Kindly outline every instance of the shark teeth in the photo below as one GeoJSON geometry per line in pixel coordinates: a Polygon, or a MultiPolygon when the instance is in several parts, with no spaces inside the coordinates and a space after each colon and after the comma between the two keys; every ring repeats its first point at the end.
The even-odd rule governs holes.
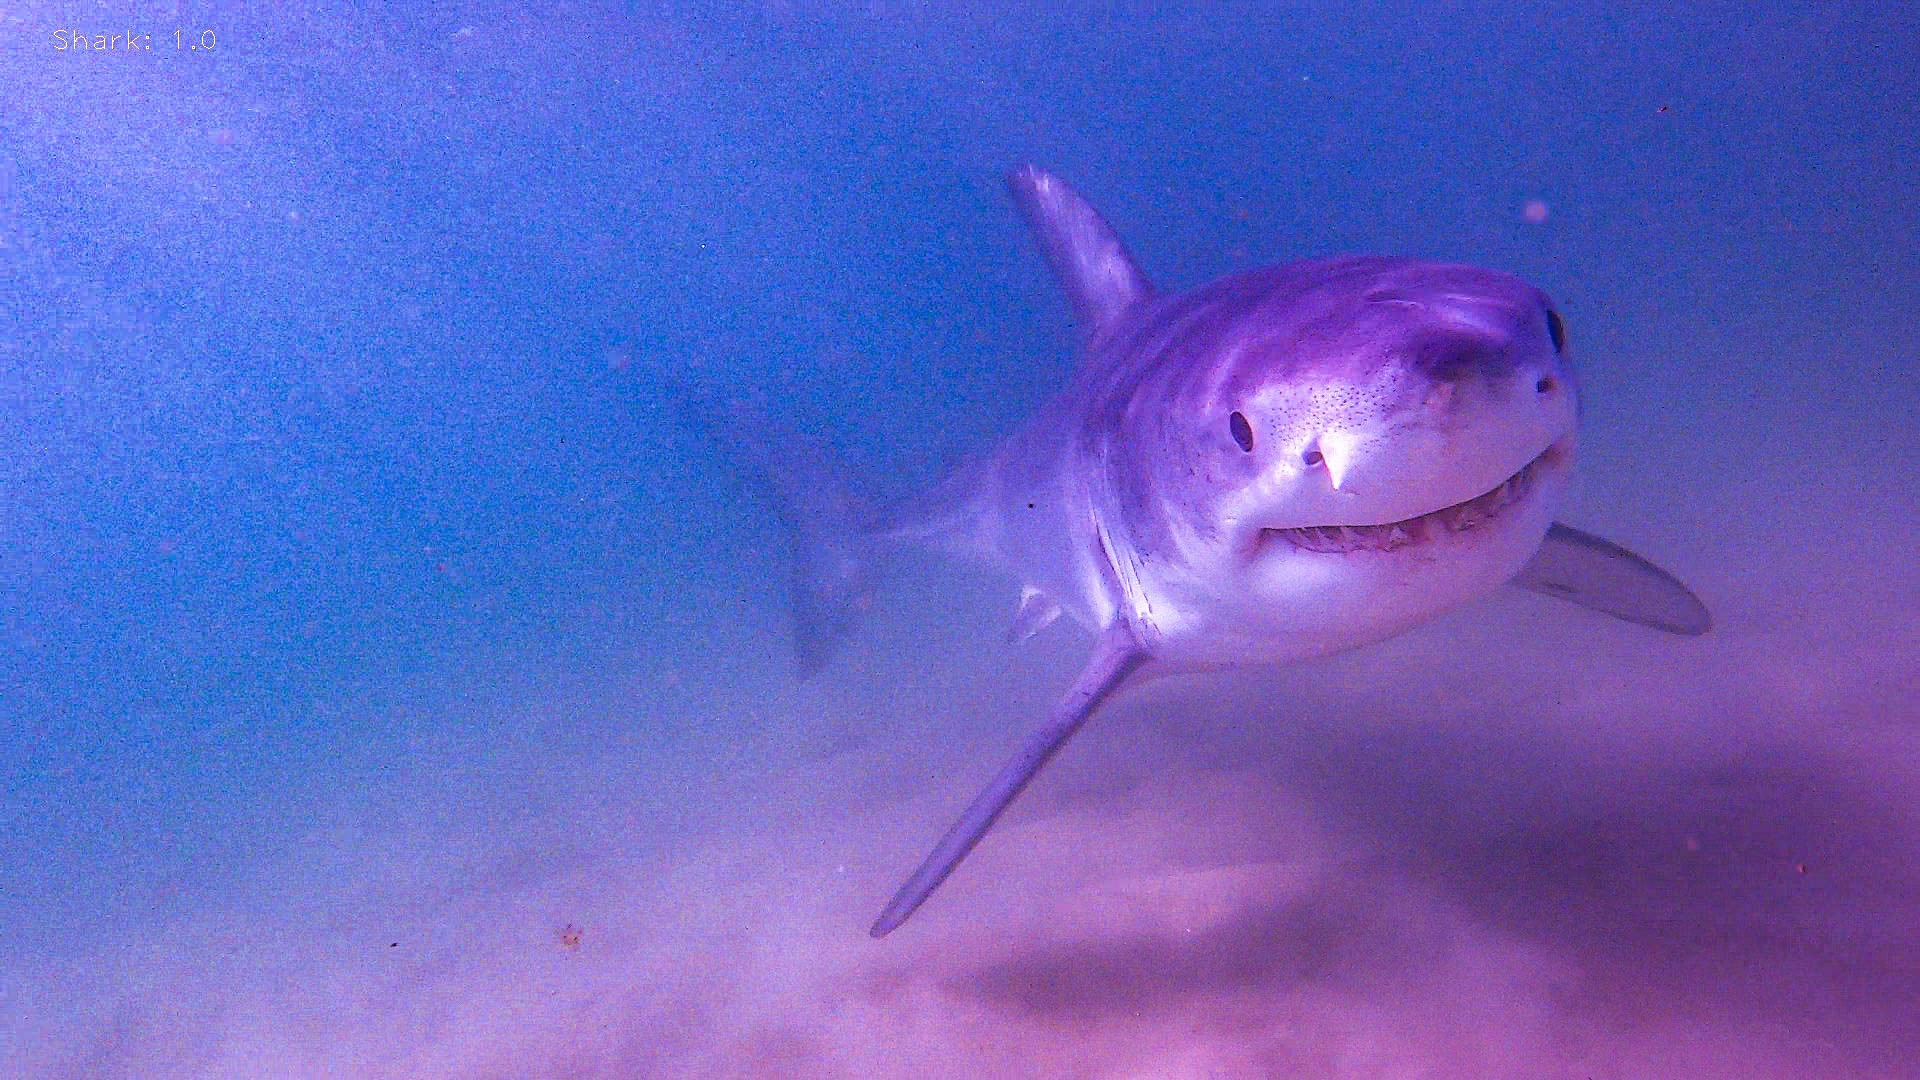
{"type": "Polygon", "coordinates": [[[1262,530],[1302,550],[1326,553],[1362,551],[1394,551],[1426,542],[1444,533],[1466,533],[1488,524],[1506,507],[1530,494],[1540,464],[1548,455],[1543,453],[1495,488],[1472,499],[1409,519],[1377,525],[1319,526],[1262,530]]]}

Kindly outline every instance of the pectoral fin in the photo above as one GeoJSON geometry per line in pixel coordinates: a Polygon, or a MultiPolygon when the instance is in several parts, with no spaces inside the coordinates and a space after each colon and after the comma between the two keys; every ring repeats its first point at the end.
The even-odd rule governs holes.
{"type": "Polygon", "coordinates": [[[1671,633],[1692,636],[1704,634],[1713,622],[1704,604],[1681,582],[1647,560],[1603,538],[1555,522],[1535,557],[1514,580],[1517,585],[1628,621],[1671,633]]]}
{"type": "Polygon", "coordinates": [[[1085,669],[1065,696],[1054,707],[1043,727],[1031,734],[1015,756],[975,798],[913,874],[896,893],[870,929],[871,937],[882,937],[903,923],[939,886],[989,830],[999,816],[1045,764],[1115,690],[1148,659],[1124,624],[1116,624],[1102,635],[1085,669]]]}
{"type": "Polygon", "coordinates": [[[1026,641],[1054,622],[1062,614],[1062,609],[1053,598],[1034,588],[1028,587],[1023,589],[1014,619],[1008,630],[1008,642],[1015,643],[1026,641]]]}

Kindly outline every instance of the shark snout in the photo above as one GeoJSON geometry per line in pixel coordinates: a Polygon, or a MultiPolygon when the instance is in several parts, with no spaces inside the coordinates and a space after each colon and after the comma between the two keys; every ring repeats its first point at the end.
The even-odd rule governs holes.
{"type": "Polygon", "coordinates": [[[1503,422],[1527,423],[1530,418],[1556,424],[1575,408],[1572,380],[1564,354],[1564,333],[1557,316],[1545,302],[1473,302],[1455,297],[1450,304],[1425,307],[1417,327],[1410,328],[1392,365],[1401,383],[1404,420],[1418,424],[1483,423],[1488,418],[1474,414],[1497,413],[1503,422]]]}
{"type": "Polygon", "coordinates": [[[1557,437],[1547,429],[1501,428],[1448,432],[1433,428],[1405,428],[1389,432],[1329,431],[1307,443],[1292,471],[1276,473],[1250,506],[1234,516],[1267,529],[1285,529],[1309,525],[1375,526],[1411,519],[1485,495],[1535,464],[1559,473],[1573,452],[1570,432],[1557,437]]]}
{"type": "MultiPolygon", "coordinates": [[[[1417,364],[1375,386],[1378,412],[1329,410],[1295,429],[1294,439],[1276,440],[1279,457],[1268,465],[1272,490],[1287,490],[1287,496],[1275,502],[1285,518],[1348,524],[1375,524],[1411,517],[1480,495],[1507,479],[1572,431],[1575,418],[1573,391],[1547,360],[1515,361],[1508,350],[1478,337],[1457,337],[1430,343],[1417,364]]],[[[1359,397],[1356,390],[1333,398],[1359,397]]]]}
{"type": "Polygon", "coordinates": [[[1482,333],[1447,331],[1424,338],[1412,346],[1409,367],[1420,376],[1434,383],[1450,386],[1467,380],[1499,378],[1515,368],[1515,359],[1505,337],[1482,333]]]}

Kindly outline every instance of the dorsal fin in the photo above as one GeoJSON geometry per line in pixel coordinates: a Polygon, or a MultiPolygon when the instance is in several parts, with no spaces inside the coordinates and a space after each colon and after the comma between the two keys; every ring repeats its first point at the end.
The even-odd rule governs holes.
{"type": "Polygon", "coordinates": [[[1060,179],[1031,165],[1010,173],[1007,183],[1019,208],[1039,242],[1049,264],[1067,294],[1075,317],[1087,341],[1099,336],[1127,310],[1154,291],[1115,232],[1093,207],[1060,179]]]}

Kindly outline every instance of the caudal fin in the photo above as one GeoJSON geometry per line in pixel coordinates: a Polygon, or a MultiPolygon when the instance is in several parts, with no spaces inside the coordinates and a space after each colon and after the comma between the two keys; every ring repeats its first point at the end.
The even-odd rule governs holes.
{"type": "Polygon", "coordinates": [[[836,468],[828,461],[806,461],[798,443],[785,454],[762,463],[766,483],[774,492],[779,514],[789,531],[793,569],[792,596],[796,658],[801,675],[807,678],[822,670],[856,626],[860,614],[870,603],[874,543],[865,527],[866,512],[848,492],[836,468]]]}
{"type": "Polygon", "coordinates": [[[713,445],[724,447],[730,464],[764,490],[789,536],[793,576],[791,596],[796,662],[803,678],[819,673],[850,634],[870,600],[872,565],[880,544],[869,508],[851,493],[841,469],[828,451],[802,434],[740,402],[725,400],[681,385],[661,384],[662,394],[691,425],[714,436],[713,445]]]}

